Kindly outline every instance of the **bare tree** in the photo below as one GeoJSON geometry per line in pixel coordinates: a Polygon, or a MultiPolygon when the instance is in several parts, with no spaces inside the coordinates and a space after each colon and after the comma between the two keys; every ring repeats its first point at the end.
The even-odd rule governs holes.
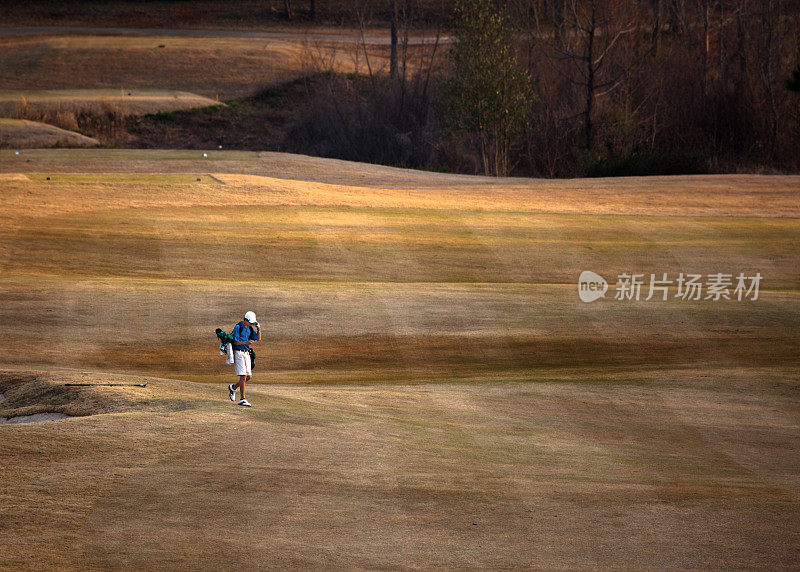
{"type": "Polygon", "coordinates": [[[566,9],[564,13],[564,34],[561,40],[548,40],[548,34],[540,29],[539,36],[551,46],[557,70],[583,91],[583,124],[585,149],[591,151],[593,145],[594,109],[596,99],[615,91],[633,64],[621,65],[621,62],[631,59],[619,57],[625,48],[624,39],[637,29],[637,23],[628,3],[619,3],[608,0],[566,0],[566,9]],[[608,64],[613,60],[615,64],[608,64]]]}
{"type": "MultiPolygon", "coordinates": [[[[713,25],[713,14],[717,9],[719,4],[717,0],[703,0],[702,7],[702,15],[704,47],[702,54],[703,80],[703,90],[706,98],[709,90],[709,79],[711,72],[711,59],[712,43],[714,34],[713,25]]],[[[717,37],[721,36],[721,30],[716,30],[717,37]]]]}

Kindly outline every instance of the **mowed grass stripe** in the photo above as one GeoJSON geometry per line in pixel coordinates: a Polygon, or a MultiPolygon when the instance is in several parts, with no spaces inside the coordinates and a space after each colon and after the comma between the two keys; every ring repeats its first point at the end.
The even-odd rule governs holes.
{"type": "MultiPolygon", "coordinates": [[[[220,381],[230,369],[218,355],[214,328],[232,328],[236,308],[256,308],[264,325],[264,343],[258,348],[260,379],[272,381],[290,379],[301,382],[357,379],[388,382],[440,379],[474,378],[479,373],[495,378],[540,377],[542,368],[597,368],[595,375],[613,368],[661,367],[692,364],[698,367],[790,365],[800,363],[798,295],[762,292],[759,301],[685,301],[678,299],[633,302],[609,299],[586,305],[579,300],[576,285],[412,284],[344,284],[204,282],[125,280],[80,280],[21,278],[2,281],[0,327],[11,332],[21,323],[48,332],[48,343],[36,346],[37,363],[84,368],[104,368],[186,379],[220,381]],[[170,332],[180,332],[180,343],[170,343],[170,332]]],[[[14,340],[0,347],[0,362],[17,364],[30,358],[14,340]]]]}
{"type": "Polygon", "coordinates": [[[188,109],[218,105],[223,105],[219,101],[183,91],[112,89],[95,89],[93,90],[43,90],[39,91],[21,90],[0,90],[0,114],[7,116],[17,116],[25,114],[42,115],[48,112],[71,113],[76,115],[80,113],[117,113],[121,115],[134,115],[188,109]]]}
{"type": "Polygon", "coordinates": [[[687,373],[675,370],[641,377],[648,385],[597,383],[413,385],[386,387],[272,387],[253,384],[247,392],[257,405],[245,412],[218,398],[224,388],[96,372],[31,376],[26,384],[0,379],[13,407],[24,406],[26,396],[36,396],[65,409],[63,381],[149,382],[144,392],[114,388],[77,388],[80,409],[103,413],[114,406],[121,412],[18,427],[3,427],[1,500],[13,549],[0,555],[4,567],[25,568],[32,560],[46,568],[172,568],[179,553],[182,568],[257,568],[274,561],[300,568],[404,568],[527,568],[533,561],[547,568],[647,568],[653,561],[669,567],[779,568],[797,559],[798,549],[785,539],[794,532],[797,506],[796,406],[785,397],[770,391],[748,393],[735,389],[779,380],[774,371],[718,371],[725,387],[674,386],[687,373]],[[231,434],[245,436],[247,447],[230,446],[231,434]]]}
{"type": "MultiPolygon", "coordinates": [[[[664,365],[797,364],[799,219],[779,216],[759,199],[774,196],[783,213],[789,178],[657,178],[652,181],[546,182],[453,177],[271,154],[259,156],[249,166],[263,168],[262,176],[197,175],[201,161],[184,152],[171,156],[190,172],[170,174],[156,162],[133,169],[130,162],[159,154],[110,153],[106,164],[121,172],[55,174],[50,181],[12,178],[4,182],[0,252],[6,313],[1,320],[10,331],[34,312],[55,342],[36,350],[42,363],[120,369],[218,382],[227,369],[218,357],[211,332],[217,327],[231,328],[234,308],[254,308],[269,326],[263,370],[272,380],[285,379],[347,379],[348,372],[358,372],[359,379],[402,381],[478,375],[535,378],[540,368],[637,368],[664,365]],[[667,300],[643,301],[648,294],[646,283],[638,301],[613,300],[616,277],[623,273],[676,277],[679,273],[763,275],[759,300],[686,301],[675,298],[674,285],[667,300]],[[577,277],[585,269],[606,276],[612,288],[606,300],[587,305],[577,298],[577,277]],[[279,178],[273,175],[304,177],[322,170],[350,174],[347,184],[279,178]],[[577,209],[581,201],[606,201],[602,213],[554,212],[547,209],[577,209]],[[184,336],[178,348],[164,342],[164,332],[177,327],[184,336]],[[678,209],[681,198],[697,192],[692,208],[678,209]],[[716,203],[736,212],[739,216],[718,216],[716,203]],[[394,190],[374,184],[377,179],[404,187],[394,190]],[[653,183],[654,197],[638,188],[653,183]],[[436,186],[415,188],[416,180],[436,186]]],[[[10,343],[4,359],[17,364],[21,349],[10,343]]]]}
{"type": "Polygon", "coordinates": [[[762,273],[765,289],[796,289],[800,283],[796,270],[800,228],[793,219],[604,216],[414,209],[381,209],[298,206],[250,207],[221,205],[217,207],[184,207],[179,209],[127,208],[47,218],[46,224],[5,233],[3,269],[10,274],[45,273],[85,276],[119,276],[173,279],[231,280],[234,265],[251,279],[312,281],[574,283],[582,270],[591,269],[613,281],[622,272],[676,276],[680,273],[762,273]]]}

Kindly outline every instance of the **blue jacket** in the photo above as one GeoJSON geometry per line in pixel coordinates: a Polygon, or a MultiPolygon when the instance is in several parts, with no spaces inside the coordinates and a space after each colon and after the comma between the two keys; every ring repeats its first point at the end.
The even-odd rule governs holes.
{"type": "MultiPolygon", "coordinates": [[[[232,335],[234,342],[240,342],[245,341],[255,340],[259,337],[256,329],[252,327],[244,325],[242,320],[234,328],[231,335],[232,335]]],[[[237,345],[234,343],[233,348],[235,350],[244,350],[249,351],[250,349],[249,345],[237,345]]]]}

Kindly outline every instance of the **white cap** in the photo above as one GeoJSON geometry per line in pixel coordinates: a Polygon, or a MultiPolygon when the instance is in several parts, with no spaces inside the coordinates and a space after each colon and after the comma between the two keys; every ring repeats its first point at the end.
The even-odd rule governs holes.
{"type": "Polygon", "coordinates": [[[248,311],[243,318],[251,323],[256,323],[256,315],[253,311],[248,311]]]}

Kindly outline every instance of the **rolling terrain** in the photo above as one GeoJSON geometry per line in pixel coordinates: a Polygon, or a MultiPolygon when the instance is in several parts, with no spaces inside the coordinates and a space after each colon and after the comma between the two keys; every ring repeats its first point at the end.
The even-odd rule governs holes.
{"type": "Polygon", "coordinates": [[[190,93],[160,90],[97,89],[99,90],[76,90],[0,91],[0,114],[7,117],[16,114],[32,113],[43,115],[54,112],[87,113],[97,113],[110,110],[125,115],[135,115],[218,105],[217,101],[190,93]]]}
{"type": "Polygon", "coordinates": [[[18,119],[0,118],[0,148],[9,149],[21,149],[51,147],[94,147],[100,145],[98,140],[88,137],[44,123],[18,119]]]}
{"type": "Polygon", "coordinates": [[[579,180],[492,179],[421,172],[274,153],[62,149],[0,152],[0,324],[6,341],[0,348],[0,418],[62,412],[69,420],[0,426],[0,496],[6,525],[0,539],[0,567],[202,568],[287,567],[797,568],[799,558],[800,465],[798,214],[800,177],[739,175],[579,180]],[[229,402],[224,387],[234,376],[218,353],[214,327],[230,330],[246,310],[255,310],[264,329],[246,411],[229,402]],[[763,276],[757,297],[688,300],[678,297],[677,283],[646,301],[650,274],[675,281],[680,274],[763,276]],[[578,276],[586,269],[604,276],[610,285],[605,298],[586,304],[578,297],[578,276]],[[640,299],[616,299],[618,277],[628,272],[645,276],[640,299]],[[144,387],[69,386],[65,383],[148,384],[144,387]]]}
{"type": "MultiPolygon", "coordinates": [[[[23,28],[0,28],[0,84],[6,90],[97,90],[185,91],[217,100],[248,96],[266,87],[284,83],[315,72],[335,71],[349,73],[377,72],[388,68],[388,32],[345,30],[272,31],[256,33],[233,31],[97,29],[89,28],[45,27],[27,30],[23,28]]],[[[426,51],[429,34],[410,39],[410,52],[426,51]]]]}
{"type": "MultiPolygon", "coordinates": [[[[422,173],[276,154],[201,152],[63,151],[3,153],[2,279],[9,297],[2,323],[10,328],[30,312],[54,342],[36,352],[42,365],[97,366],[112,360],[118,370],[216,380],[225,369],[213,353],[213,328],[225,326],[250,304],[266,315],[264,332],[271,354],[262,372],[335,377],[357,371],[374,380],[374,368],[411,380],[488,371],[526,377],[543,367],[688,365],[795,365],[797,357],[797,177],[695,177],[570,181],[491,180],[422,173]],[[577,278],[584,269],[598,272],[614,284],[623,272],[676,279],[680,273],[764,275],[758,299],[685,300],[672,295],[647,301],[647,283],[639,300],[606,299],[589,306],[577,297],[577,278]],[[161,340],[169,327],[181,328],[180,356],[161,340]],[[71,335],[75,323],[85,328],[80,340],[71,335]],[[107,173],[82,171],[88,161],[107,173]]],[[[0,350],[3,361],[14,362],[18,349],[11,343],[0,350]]]]}

